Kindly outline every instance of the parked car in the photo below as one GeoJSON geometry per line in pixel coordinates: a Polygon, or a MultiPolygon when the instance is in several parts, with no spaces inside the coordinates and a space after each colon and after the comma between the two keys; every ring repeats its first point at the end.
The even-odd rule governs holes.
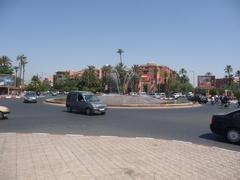
{"type": "Polygon", "coordinates": [[[201,94],[197,94],[192,97],[188,97],[188,100],[197,102],[201,104],[206,104],[208,102],[208,98],[205,96],[201,94]]]}
{"type": "Polygon", "coordinates": [[[129,95],[132,96],[137,96],[139,95],[135,92],[130,92],[129,95]]]}
{"type": "Polygon", "coordinates": [[[36,92],[35,92],[29,91],[31,92],[26,92],[23,98],[24,98],[23,102],[26,103],[37,103],[37,96],[36,92]]]}
{"type": "Polygon", "coordinates": [[[182,96],[182,93],[174,93],[173,92],[172,97],[176,99],[182,96]]]}
{"type": "Polygon", "coordinates": [[[227,138],[228,141],[232,143],[239,143],[240,141],[240,109],[236,110],[226,114],[214,115],[212,116],[212,120],[210,126],[211,131],[216,134],[221,135],[227,138]]]}
{"type": "Polygon", "coordinates": [[[58,92],[56,91],[52,91],[51,94],[53,96],[57,96],[58,94],[58,92]]]}
{"type": "Polygon", "coordinates": [[[0,119],[2,119],[7,118],[10,112],[9,108],[8,108],[4,106],[0,106],[0,119]]]}
{"type": "Polygon", "coordinates": [[[160,98],[160,94],[158,93],[149,93],[149,97],[150,96],[154,98],[160,98]]]}
{"type": "Polygon", "coordinates": [[[105,114],[107,110],[107,105],[102,102],[96,95],[90,92],[84,91],[74,91],[68,93],[66,103],[67,111],[70,112],[74,111],[83,112],[87,114],[87,115],[96,114],[105,114]]]}
{"type": "Polygon", "coordinates": [[[139,92],[139,96],[147,96],[146,92],[139,92]]]}

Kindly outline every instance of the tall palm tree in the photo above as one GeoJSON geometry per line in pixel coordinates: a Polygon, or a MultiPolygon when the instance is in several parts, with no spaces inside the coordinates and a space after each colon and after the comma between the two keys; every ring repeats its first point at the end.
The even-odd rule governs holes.
{"type": "Polygon", "coordinates": [[[180,79],[181,83],[186,83],[187,81],[187,71],[183,68],[181,68],[179,72],[180,79]]]}
{"type": "Polygon", "coordinates": [[[28,62],[27,63],[27,59],[23,59],[22,63],[23,75],[23,85],[25,81],[25,67],[28,62]]]}
{"type": "Polygon", "coordinates": [[[183,68],[181,68],[179,72],[179,75],[182,76],[186,75],[187,73],[187,71],[183,68]]]}
{"type": "Polygon", "coordinates": [[[237,70],[235,74],[236,77],[238,77],[239,89],[240,87],[240,70],[237,70]]]}
{"type": "Polygon", "coordinates": [[[19,67],[18,66],[14,66],[15,74],[15,87],[17,87],[17,75],[19,67]]]}
{"type": "Polygon", "coordinates": [[[231,80],[233,76],[232,74],[233,70],[232,66],[231,65],[227,65],[224,70],[226,74],[226,77],[228,80],[229,85],[231,85],[231,80]]]}
{"type": "Polygon", "coordinates": [[[27,61],[27,57],[22,54],[22,55],[17,56],[17,61],[19,61],[19,76],[21,84],[20,82],[21,86],[22,84],[22,79],[23,65],[24,62],[27,61]]]}
{"type": "Polygon", "coordinates": [[[122,53],[124,53],[123,49],[118,49],[117,52],[120,56],[120,62],[122,65],[122,53]]]}

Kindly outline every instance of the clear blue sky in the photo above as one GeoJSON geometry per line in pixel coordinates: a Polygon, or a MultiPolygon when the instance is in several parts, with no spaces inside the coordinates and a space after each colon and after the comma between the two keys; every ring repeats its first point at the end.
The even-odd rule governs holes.
{"type": "Polygon", "coordinates": [[[78,70],[92,64],[100,67],[105,64],[116,65],[119,61],[119,57],[116,52],[118,48],[122,48],[125,52],[123,55],[123,62],[129,66],[133,64],[144,64],[148,62],[154,62],[159,64],[168,66],[173,69],[178,70],[183,67],[187,70],[194,70],[196,74],[204,74],[209,71],[219,77],[224,76],[224,67],[228,64],[232,65],[235,71],[240,68],[240,0],[164,0],[115,0],[0,0],[0,55],[7,55],[14,61],[17,55],[22,54],[27,55],[29,62],[26,68],[26,75],[29,80],[33,74],[37,74],[46,76],[50,75],[59,70],[78,70]]]}

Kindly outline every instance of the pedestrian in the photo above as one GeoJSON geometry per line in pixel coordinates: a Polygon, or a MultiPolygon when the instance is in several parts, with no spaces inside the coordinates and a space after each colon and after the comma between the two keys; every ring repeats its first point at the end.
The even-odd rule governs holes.
{"type": "Polygon", "coordinates": [[[214,105],[215,101],[215,99],[213,95],[211,98],[211,104],[214,105]]]}

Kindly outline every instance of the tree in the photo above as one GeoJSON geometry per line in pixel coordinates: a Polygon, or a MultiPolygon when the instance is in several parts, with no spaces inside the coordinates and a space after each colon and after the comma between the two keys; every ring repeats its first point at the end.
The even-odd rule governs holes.
{"type": "Polygon", "coordinates": [[[39,77],[37,76],[39,75],[34,75],[31,80],[31,83],[25,87],[25,90],[32,91],[40,92],[41,90],[41,85],[42,83],[39,77]]]}
{"type": "Polygon", "coordinates": [[[218,94],[217,89],[215,88],[211,89],[210,88],[209,94],[212,96],[214,96],[218,94]]]}
{"type": "Polygon", "coordinates": [[[23,76],[23,84],[25,80],[25,67],[28,62],[27,63],[27,59],[23,59],[22,62],[23,76]]]}
{"type": "Polygon", "coordinates": [[[105,65],[101,68],[102,72],[102,81],[101,79],[102,83],[102,86],[105,92],[109,92],[111,88],[111,83],[112,79],[111,75],[112,69],[111,65],[105,65]]]}
{"type": "Polygon", "coordinates": [[[6,56],[1,56],[0,59],[0,66],[9,67],[11,67],[12,63],[11,65],[11,59],[6,56]]]}
{"type": "Polygon", "coordinates": [[[21,85],[22,87],[22,78],[23,66],[24,62],[27,62],[27,57],[22,54],[23,55],[19,55],[17,56],[17,60],[19,63],[19,77],[21,80],[20,86],[21,85]]]}
{"type": "Polygon", "coordinates": [[[1,56],[0,59],[0,74],[13,74],[13,70],[10,58],[9,58],[6,56],[1,56]]]}
{"type": "Polygon", "coordinates": [[[127,71],[127,68],[123,63],[119,62],[121,63],[117,64],[113,70],[115,71],[113,72],[117,74],[117,80],[116,78],[119,88],[120,92],[123,93],[124,93],[124,88],[125,84],[124,83],[127,71]]]}
{"type": "Polygon", "coordinates": [[[187,76],[187,71],[183,68],[181,68],[179,72],[180,82],[183,83],[188,83],[189,82],[189,78],[187,76]]]}
{"type": "Polygon", "coordinates": [[[206,89],[199,88],[195,88],[195,93],[198,94],[206,95],[207,91],[206,89]]]}
{"type": "Polygon", "coordinates": [[[204,75],[208,76],[212,76],[212,73],[210,72],[208,72],[204,75]]]}
{"type": "Polygon", "coordinates": [[[240,101],[240,91],[236,91],[234,94],[234,96],[238,99],[236,100],[240,101]]]}
{"type": "Polygon", "coordinates": [[[133,76],[130,81],[129,83],[130,85],[130,90],[128,91],[136,92],[140,91],[138,90],[138,86],[141,75],[141,69],[139,65],[133,65],[131,69],[132,73],[133,71],[133,76]]]}
{"type": "Polygon", "coordinates": [[[17,75],[19,67],[18,66],[14,66],[14,68],[13,68],[15,71],[15,86],[16,88],[18,84],[17,83],[17,75]]]}
{"type": "Polygon", "coordinates": [[[231,65],[227,65],[224,70],[226,74],[226,78],[228,79],[228,84],[230,87],[231,83],[231,82],[233,75],[232,76],[233,69],[231,65]]]}
{"type": "Polygon", "coordinates": [[[120,63],[122,63],[122,53],[123,53],[125,52],[121,49],[118,49],[117,52],[120,56],[120,63]]]}
{"type": "Polygon", "coordinates": [[[236,77],[238,77],[239,89],[240,87],[240,70],[237,70],[235,74],[236,77]]]}
{"type": "Polygon", "coordinates": [[[86,68],[85,70],[82,76],[82,77],[79,78],[78,87],[80,90],[84,90],[88,91],[97,92],[102,91],[101,82],[99,78],[98,78],[96,74],[96,70],[94,66],[88,66],[87,70],[86,68]]]}

